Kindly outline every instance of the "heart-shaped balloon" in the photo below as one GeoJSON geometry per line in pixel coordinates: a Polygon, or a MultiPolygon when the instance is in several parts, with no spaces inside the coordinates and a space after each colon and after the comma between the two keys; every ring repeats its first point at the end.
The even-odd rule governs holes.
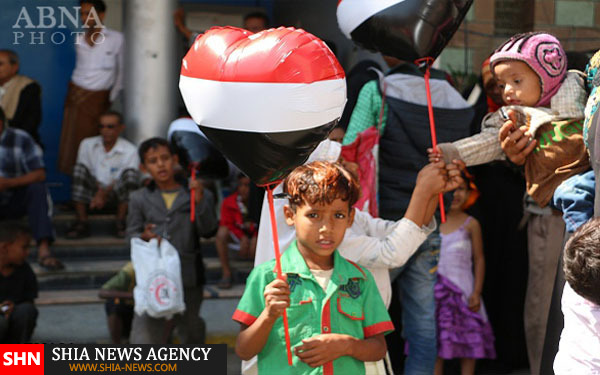
{"type": "Polygon", "coordinates": [[[284,28],[270,29],[254,34],[246,30],[232,27],[215,27],[198,37],[183,59],[179,86],[187,109],[204,134],[235,164],[258,185],[266,185],[282,180],[293,168],[304,163],[320,141],[324,139],[340,118],[346,99],[345,74],[331,50],[319,39],[302,29],[284,28]]]}
{"type": "Polygon", "coordinates": [[[168,138],[179,158],[179,162],[185,169],[196,168],[196,176],[200,178],[210,178],[217,179],[226,178],[229,173],[229,165],[227,161],[211,142],[198,128],[195,122],[190,118],[180,118],[171,123],[168,130],[168,138]]]}
{"type": "Polygon", "coordinates": [[[426,57],[436,58],[451,39],[474,0],[342,0],[338,2],[337,14],[338,24],[345,35],[359,45],[405,61],[412,61],[426,57]]]}

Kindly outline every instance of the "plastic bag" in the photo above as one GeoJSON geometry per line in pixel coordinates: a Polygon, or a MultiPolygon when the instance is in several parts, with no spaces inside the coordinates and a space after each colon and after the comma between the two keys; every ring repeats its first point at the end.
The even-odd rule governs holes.
{"type": "Polygon", "coordinates": [[[147,242],[139,238],[132,238],[131,243],[131,257],[135,271],[136,285],[133,292],[134,298],[134,310],[136,314],[141,315],[145,313],[154,318],[165,318],[170,319],[174,314],[182,313],[185,309],[180,261],[177,250],[164,237],[159,243],[157,239],[153,239],[147,242]]]}

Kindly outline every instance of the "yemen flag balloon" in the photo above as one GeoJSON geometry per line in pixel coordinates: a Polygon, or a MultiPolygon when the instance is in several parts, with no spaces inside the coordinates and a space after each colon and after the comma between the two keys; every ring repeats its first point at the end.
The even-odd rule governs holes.
{"type": "Polygon", "coordinates": [[[255,34],[243,29],[231,27],[215,27],[198,37],[183,60],[179,86],[187,109],[204,134],[235,164],[258,185],[267,185],[282,180],[295,167],[304,163],[319,142],[325,138],[341,116],[346,99],[345,74],[334,55],[324,42],[304,30],[291,28],[268,29],[255,34]]]}
{"type": "Polygon", "coordinates": [[[451,39],[474,0],[342,0],[338,2],[337,15],[339,27],[346,36],[362,47],[407,61],[412,61],[426,57],[436,58],[451,39]]]}

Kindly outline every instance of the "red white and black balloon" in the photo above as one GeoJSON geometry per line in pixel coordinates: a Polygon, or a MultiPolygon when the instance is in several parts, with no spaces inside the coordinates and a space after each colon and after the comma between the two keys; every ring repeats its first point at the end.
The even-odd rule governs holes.
{"type": "Polygon", "coordinates": [[[420,58],[429,57],[436,58],[447,44],[459,26],[474,0],[341,0],[338,2],[337,15],[339,27],[346,36],[362,47],[407,61],[414,61],[420,58]]]}
{"type": "Polygon", "coordinates": [[[301,29],[285,28],[269,29],[255,34],[243,29],[231,27],[215,27],[198,37],[183,60],[179,86],[187,109],[204,134],[235,164],[258,185],[267,185],[283,179],[291,170],[305,161],[320,141],[324,139],[340,118],[346,101],[346,88],[344,71],[331,51],[320,39],[301,29]]]}

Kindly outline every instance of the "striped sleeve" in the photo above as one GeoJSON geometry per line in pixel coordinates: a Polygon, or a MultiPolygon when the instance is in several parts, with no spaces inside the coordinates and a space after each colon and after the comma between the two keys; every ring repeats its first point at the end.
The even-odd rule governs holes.
{"type": "Polygon", "coordinates": [[[458,140],[451,144],[458,153],[460,158],[467,166],[471,166],[483,164],[496,160],[504,160],[505,156],[498,138],[500,128],[503,122],[499,111],[486,116],[483,121],[481,132],[472,136],[458,140]]]}

